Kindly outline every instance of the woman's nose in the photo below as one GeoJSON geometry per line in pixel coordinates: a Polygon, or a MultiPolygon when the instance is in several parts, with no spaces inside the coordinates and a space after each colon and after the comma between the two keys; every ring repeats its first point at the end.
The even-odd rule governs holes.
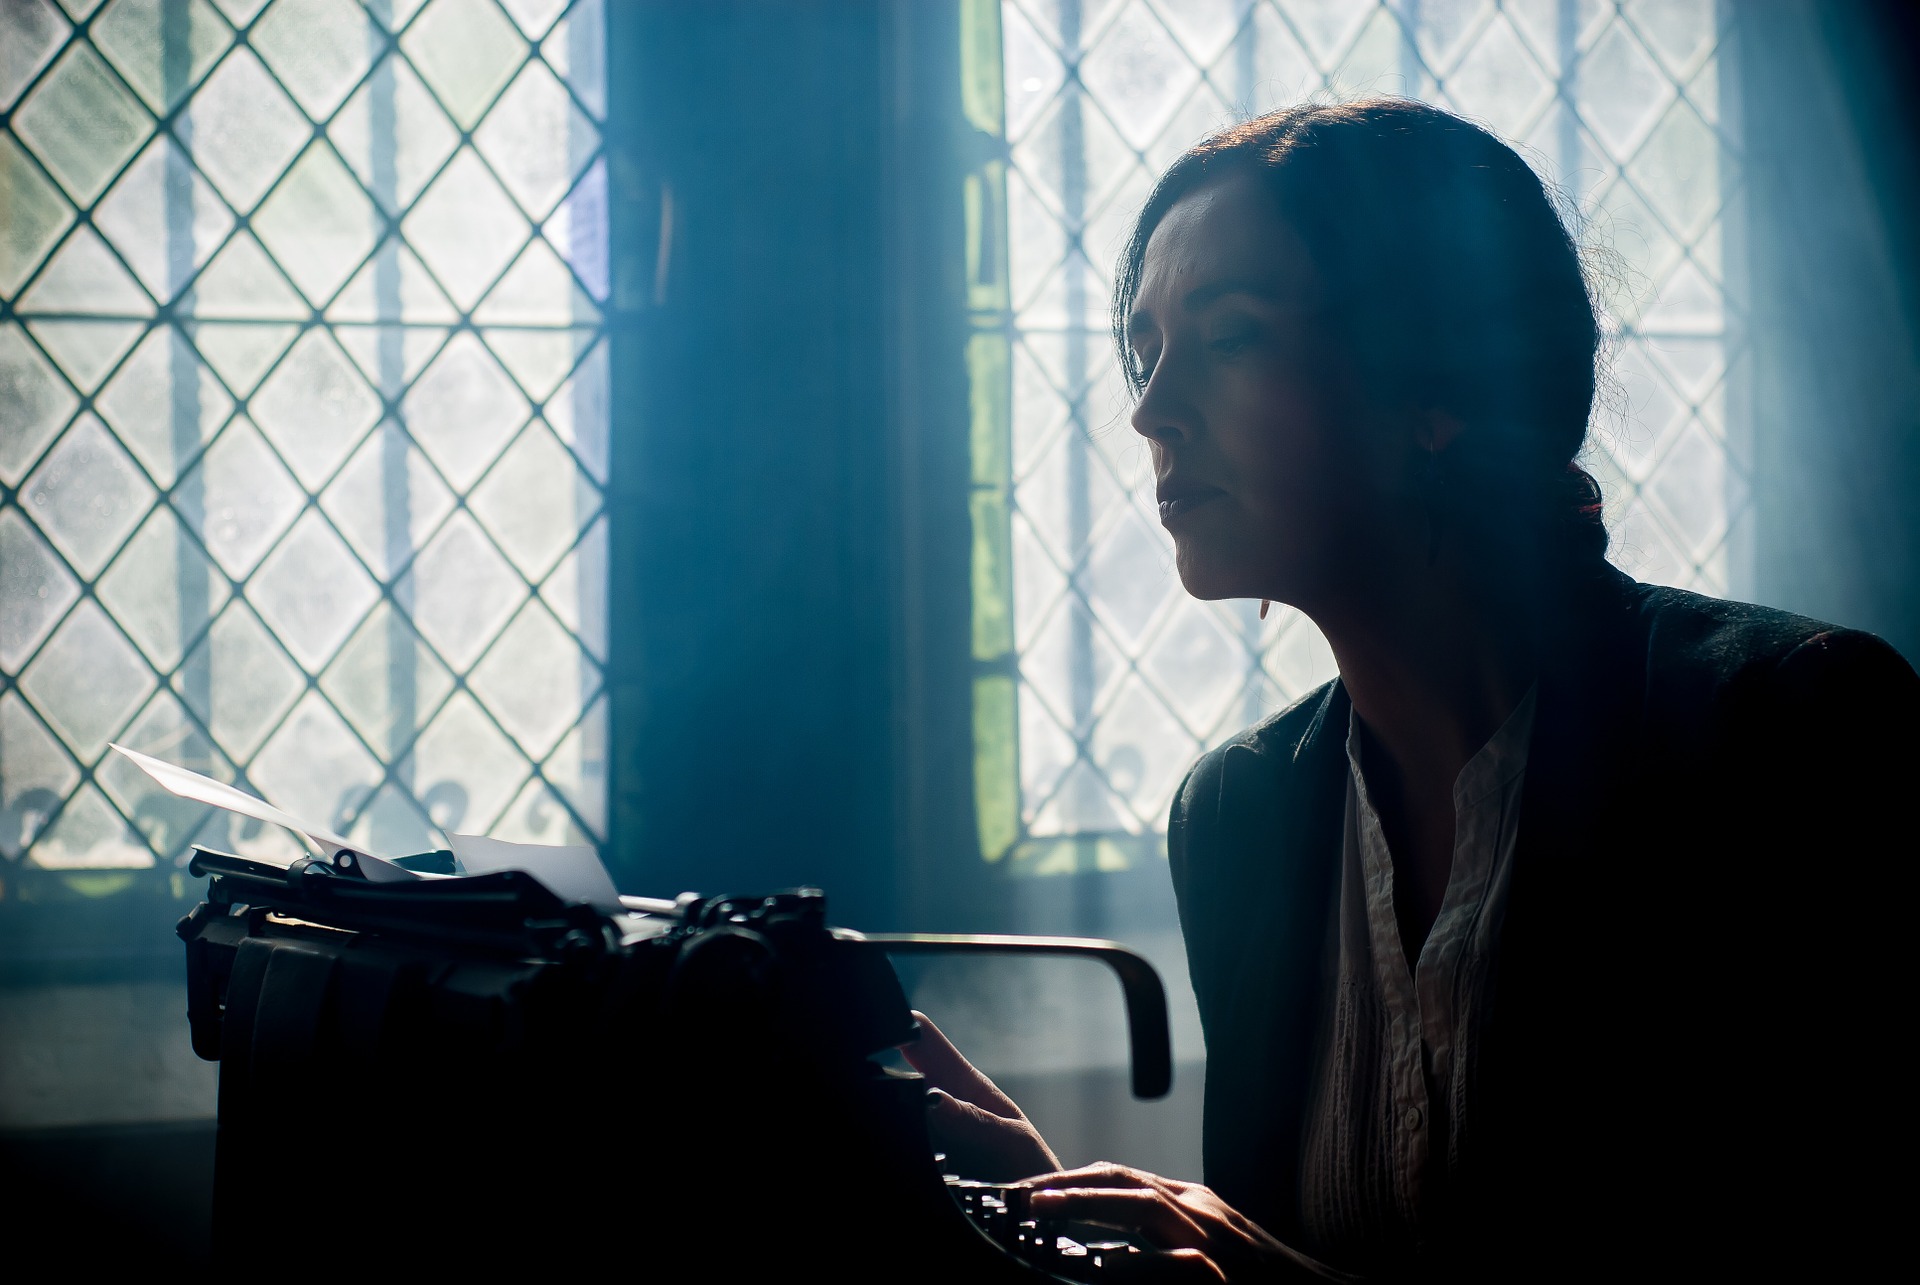
{"type": "Polygon", "coordinates": [[[1191,434],[1191,413],[1169,386],[1163,364],[1153,372],[1134,407],[1130,420],[1133,429],[1148,440],[1163,445],[1171,444],[1186,438],[1191,434]]]}

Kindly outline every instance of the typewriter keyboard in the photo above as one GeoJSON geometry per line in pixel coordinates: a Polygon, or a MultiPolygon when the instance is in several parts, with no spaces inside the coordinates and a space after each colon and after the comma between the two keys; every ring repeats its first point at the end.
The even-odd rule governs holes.
{"type": "Polygon", "coordinates": [[[1073,1280],[1100,1280],[1119,1265],[1119,1261],[1140,1251],[1125,1240],[1075,1238],[1093,1230],[1060,1220],[1031,1217],[1027,1209],[1025,1189],[1015,1185],[970,1181],[950,1176],[946,1178],[947,1187],[974,1226],[1010,1254],[1033,1267],[1073,1280]]]}

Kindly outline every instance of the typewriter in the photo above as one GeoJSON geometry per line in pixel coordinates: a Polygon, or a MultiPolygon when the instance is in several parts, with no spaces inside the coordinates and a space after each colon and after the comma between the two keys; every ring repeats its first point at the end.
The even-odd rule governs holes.
{"type": "Polygon", "coordinates": [[[620,1273],[651,1279],[774,1280],[818,1269],[840,1280],[1025,1281],[1108,1278],[1136,1247],[1029,1216],[1021,1189],[944,1173],[927,1134],[923,1081],[883,1060],[918,1031],[889,957],[908,953],[979,952],[1083,956],[1110,966],[1126,993],[1135,1095],[1164,1096],[1172,1075],[1164,991],[1147,961],[1114,943],[1062,938],[863,934],[829,926],[823,893],[807,888],[753,897],[622,898],[621,914],[566,902],[520,871],[396,883],[357,878],[351,852],[279,867],[196,849],[190,869],[209,878],[207,897],[178,927],[187,951],[190,1031],[197,1055],[220,1063],[213,1254],[216,1269],[290,1270],[301,1276],[357,1272],[620,1273]]]}

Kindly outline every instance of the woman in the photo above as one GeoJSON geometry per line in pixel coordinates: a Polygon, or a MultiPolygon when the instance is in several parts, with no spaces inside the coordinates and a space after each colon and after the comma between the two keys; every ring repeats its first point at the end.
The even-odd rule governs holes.
{"type": "MultiPolygon", "coordinates": [[[[1575,463],[1587,433],[1602,335],[1576,250],[1530,167],[1485,130],[1416,102],[1377,100],[1285,110],[1221,132],[1177,160],[1146,203],[1119,269],[1114,322],[1184,586],[1198,598],[1263,598],[1297,606],[1325,632],[1340,678],[1200,759],[1175,797],[1168,850],[1208,1050],[1203,1187],[1109,1166],[1033,1179],[1038,1208],[1126,1230],[1172,1280],[1352,1273],[1373,1278],[1732,1274],[1747,1267],[1841,1275],[1871,1244],[1891,1198],[1853,1154],[1889,1132],[1885,1047],[1896,1035],[1890,858],[1914,851],[1891,818],[1916,761],[1906,737],[1920,700],[1914,671],[1880,640],[1776,611],[1635,583],[1607,565],[1598,486],[1575,463]]],[[[982,1170],[1031,1174],[1058,1164],[1023,1116],[936,1035],[915,1056],[937,1086],[935,1121],[950,1150],[982,1170]]]]}

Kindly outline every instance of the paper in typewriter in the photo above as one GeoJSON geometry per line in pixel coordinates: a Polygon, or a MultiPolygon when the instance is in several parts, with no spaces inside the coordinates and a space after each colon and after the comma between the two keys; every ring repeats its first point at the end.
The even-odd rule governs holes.
{"type": "Polygon", "coordinates": [[[587,845],[559,846],[524,844],[485,837],[448,833],[448,839],[459,868],[470,875],[517,869],[534,877],[563,900],[586,903],[609,914],[621,910],[619,894],[597,851],[587,845]]]}
{"type": "MultiPolygon", "coordinates": [[[[300,838],[314,853],[330,861],[343,851],[352,852],[361,871],[370,881],[387,882],[450,877],[412,871],[393,863],[390,858],[367,852],[342,836],[308,822],[234,786],[113,743],[110,748],[132,761],[159,785],[175,796],[286,828],[300,838]]],[[[582,902],[609,913],[621,910],[619,895],[595,849],[585,846],[553,846],[513,843],[481,836],[448,835],[449,843],[460,873],[476,875],[516,869],[532,876],[564,900],[582,902]]]]}

